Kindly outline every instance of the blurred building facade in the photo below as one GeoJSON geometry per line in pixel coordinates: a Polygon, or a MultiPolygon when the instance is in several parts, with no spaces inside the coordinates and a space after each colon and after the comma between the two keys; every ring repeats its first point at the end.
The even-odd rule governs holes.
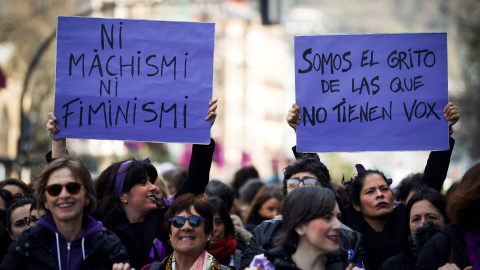
{"type": "MultiPolygon", "coordinates": [[[[80,1],[71,0],[56,14],[61,16],[83,14],[94,17],[181,21],[214,22],[216,25],[213,96],[219,98],[218,117],[212,131],[212,136],[223,150],[213,167],[212,175],[228,182],[235,171],[244,165],[255,165],[263,178],[269,178],[275,175],[279,164],[281,169],[288,162],[287,157],[289,153],[285,133],[289,132],[285,122],[286,111],[293,99],[286,101],[287,92],[293,93],[292,81],[287,82],[292,49],[285,40],[285,33],[280,25],[262,25],[259,2],[243,1],[172,1],[122,0],[112,1],[102,0],[80,1]]],[[[28,82],[25,76],[30,67],[26,66],[7,73],[8,79],[7,87],[0,92],[0,119],[7,123],[0,133],[0,162],[0,177],[20,177],[27,182],[36,176],[31,167],[38,167],[42,160],[41,149],[48,148],[49,138],[40,134],[42,143],[37,143],[34,134],[24,134],[24,140],[20,134],[27,132],[46,133],[45,128],[48,111],[52,111],[54,96],[54,72],[49,76],[32,76],[28,82]],[[50,80],[45,87],[51,88],[40,93],[44,98],[38,99],[39,93],[34,84],[42,78],[50,80]],[[18,111],[24,111],[23,122],[18,111]],[[42,130],[31,131],[35,127],[42,130]],[[27,162],[34,158],[36,162],[27,162]],[[30,146],[24,144],[37,144],[30,146]]],[[[122,141],[105,141],[68,139],[68,147],[70,151],[82,156],[92,156],[92,166],[98,166],[97,170],[101,171],[113,161],[132,155],[142,157],[151,153],[150,144],[142,144],[134,150],[122,141]]],[[[46,9],[45,14],[52,17],[48,10],[56,1],[29,1],[29,4],[18,5],[2,2],[6,9],[22,9],[24,13],[38,14],[39,9],[46,9]]],[[[168,143],[165,147],[170,153],[170,161],[178,162],[187,149],[182,145],[168,143]]],[[[42,61],[49,61],[54,69],[55,55],[55,41],[45,44],[49,49],[39,57],[42,61]]],[[[32,73],[41,73],[42,65],[37,65],[32,73]]],[[[13,66],[7,62],[17,60],[11,57],[5,63],[6,69],[13,66]]],[[[56,25],[51,23],[48,28],[53,31],[56,25]]],[[[11,54],[18,53],[18,46],[11,54]]]]}
{"type": "MultiPolygon", "coordinates": [[[[44,161],[43,156],[50,146],[50,139],[45,130],[48,112],[53,109],[55,77],[55,32],[57,16],[80,16],[178,21],[215,22],[215,43],[213,96],[219,98],[218,117],[212,129],[212,137],[217,141],[217,151],[210,176],[229,182],[235,171],[245,165],[255,165],[263,179],[275,178],[293,157],[289,148],[295,144],[295,134],[285,122],[286,112],[295,101],[294,84],[293,36],[332,33],[416,32],[449,31],[449,63],[450,93],[457,93],[462,81],[458,79],[459,61],[455,56],[454,32],[448,22],[433,8],[439,5],[436,0],[381,3],[370,1],[370,8],[363,2],[351,1],[348,8],[331,0],[317,1],[269,0],[31,0],[20,1],[0,0],[0,67],[6,77],[6,87],[0,89],[0,116],[3,126],[0,130],[0,179],[7,177],[20,177],[27,182],[38,174],[44,161]],[[420,21],[402,19],[400,15],[410,15],[420,21]],[[319,6],[330,11],[326,15],[319,6]]],[[[189,146],[180,144],[126,143],[119,141],[106,141],[69,139],[68,149],[83,157],[94,175],[114,161],[133,156],[141,158],[148,156],[159,162],[166,161],[185,164],[189,154],[189,146]]],[[[383,170],[396,182],[409,173],[423,171],[429,152],[375,152],[360,153],[321,154],[322,161],[326,163],[335,181],[352,177],[355,162],[383,170]]],[[[450,177],[459,177],[466,168],[456,167],[450,177]]]]}

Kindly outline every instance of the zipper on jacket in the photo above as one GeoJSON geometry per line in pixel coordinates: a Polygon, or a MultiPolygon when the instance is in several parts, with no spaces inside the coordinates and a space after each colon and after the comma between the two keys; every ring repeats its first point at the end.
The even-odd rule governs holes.
{"type": "Polygon", "coordinates": [[[69,241],[67,244],[67,263],[66,267],[67,265],[67,270],[69,269],[69,264],[70,250],[71,244],[69,241]]]}

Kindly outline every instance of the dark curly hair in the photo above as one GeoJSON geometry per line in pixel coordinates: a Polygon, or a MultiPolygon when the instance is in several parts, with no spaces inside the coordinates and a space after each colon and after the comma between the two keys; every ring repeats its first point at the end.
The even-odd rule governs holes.
{"type": "Polygon", "coordinates": [[[308,172],[314,174],[320,182],[322,187],[328,188],[333,190],[331,184],[331,180],[328,168],[317,158],[314,158],[310,156],[306,155],[301,155],[297,160],[285,167],[284,172],[284,179],[282,184],[284,197],[287,193],[286,180],[288,179],[293,175],[300,172],[308,172]]]}
{"type": "Polygon", "coordinates": [[[408,175],[403,179],[400,182],[393,190],[394,197],[396,201],[407,203],[407,199],[411,191],[416,191],[426,186],[422,181],[423,173],[413,173],[408,175]]]}

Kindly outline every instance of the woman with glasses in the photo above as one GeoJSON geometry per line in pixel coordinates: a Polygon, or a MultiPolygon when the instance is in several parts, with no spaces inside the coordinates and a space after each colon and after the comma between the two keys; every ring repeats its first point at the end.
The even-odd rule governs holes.
{"type": "MultiPolygon", "coordinates": [[[[290,193],[299,188],[310,188],[312,183],[314,188],[321,187],[333,190],[330,177],[329,172],[325,165],[319,160],[318,155],[303,154],[298,156],[298,159],[291,163],[284,169],[283,192],[283,197],[287,197],[290,193]]],[[[255,255],[259,254],[262,246],[272,244],[284,231],[285,227],[283,218],[277,218],[263,222],[255,228],[251,238],[241,259],[240,270],[249,266],[255,255]]],[[[352,249],[350,258],[351,262],[361,265],[365,258],[365,253],[363,247],[361,234],[352,230],[346,226],[342,225],[341,236],[339,242],[340,247],[346,250],[352,249]]],[[[338,205],[341,212],[341,200],[336,196],[338,205]]]]}
{"type": "Polygon", "coordinates": [[[167,227],[171,242],[174,252],[161,262],[153,263],[148,269],[203,269],[208,270],[231,269],[222,265],[210,254],[207,251],[210,239],[213,229],[213,209],[202,195],[185,194],[174,200],[165,215],[165,223],[167,227]]]}
{"type": "MultiPolygon", "coordinates": [[[[37,182],[36,191],[38,195],[37,202],[38,208],[45,210],[48,214],[39,220],[35,226],[23,232],[19,239],[11,245],[0,267],[2,269],[112,269],[114,263],[124,263],[128,262],[126,251],[117,236],[103,227],[102,223],[89,216],[90,212],[95,209],[96,203],[95,195],[90,174],[84,163],[76,157],[63,157],[55,160],[45,167],[37,182]]],[[[28,217],[29,207],[24,210],[28,217]]],[[[22,219],[18,222],[26,222],[22,219]]]]}
{"type": "Polygon", "coordinates": [[[22,232],[30,227],[35,225],[35,223],[31,223],[29,218],[30,208],[34,201],[33,199],[29,198],[21,198],[14,201],[10,206],[7,211],[7,229],[10,236],[13,241],[17,240],[21,236],[22,232]]]}
{"type": "Polygon", "coordinates": [[[250,206],[250,208],[245,221],[245,229],[252,233],[256,226],[263,222],[263,221],[275,218],[276,216],[280,214],[280,206],[282,199],[282,191],[281,187],[277,185],[270,184],[266,185],[259,189],[250,206]]]}
{"type": "MultiPolygon", "coordinates": [[[[161,260],[173,251],[169,243],[168,232],[164,229],[163,218],[170,203],[177,197],[186,193],[202,194],[208,182],[211,163],[215,147],[215,143],[212,138],[209,145],[203,145],[193,144],[192,149],[192,154],[186,179],[175,195],[169,201],[165,200],[158,202],[155,196],[156,190],[154,183],[158,175],[157,171],[148,158],[144,160],[130,159],[114,163],[108,167],[100,174],[95,182],[95,188],[97,195],[98,207],[93,216],[103,222],[104,226],[115,233],[127,250],[131,266],[138,269],[147,264],[157,260],[161,260]]],[[[58,157],[66,154],[66,140],[52,137],[52,158],[58,157]]],[[[214,123],[216,117],[217,99],[211,99],[205,120],[214,123]]],[[[52,113],[47,124],[47,129],[51,135],[60,129],[57,125],[58,119],[52,113]]]]}
{"type": "Polygon", "coordinates": [[[29,216],[27,220],[27,225],[31,227],[36,225],[36,224],[40,218],[45,216],[48,213],[43,209],[39,209],[37,203],[35,202],[36,203],[32,203],[30,207],[29,216]]]}

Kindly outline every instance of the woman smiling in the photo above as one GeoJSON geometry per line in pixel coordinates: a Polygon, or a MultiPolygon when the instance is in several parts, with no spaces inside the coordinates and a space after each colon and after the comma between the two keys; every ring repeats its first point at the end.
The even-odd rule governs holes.
{"type": "Polygon", "coordinates": [[[300,187],[293,190],[287,195],[282,203],[282,211],[284,222],[284,232],[273,246],[269,244],[265,244],[261,249],[268,260],[262,259],[262,255],[257,255],[253,260],[249,269],[272,269],[272,264],[277,269],[289,269],[293,270],[306,269],[346,269],[348,265],[346,261],[346,251],[339,249],[339,242],[342,226],[340,221],[341,215],[338,205],[335,199],[335,194],[329,189],[318,187],[300,187]]]}
{"type": "Polygon", "coordinates": [[[177,270],[202,269],[210,270],[229,269],[222,265],[210,254],[206,250],[208,246],[213,228],[213,212],[212,208],[202,195],[186,194],[177,198],[172,204],[165,215],[165,223],[167,226],[171,243],[175,251],[161,263],[159,262],[153,264],[149,269],[173,269],[177,270]]]}
{"type": "MultiPolygon", "coordinates": [[[[98,209],[93,215],[102,222],[106,228],[114,232],[120,238],[122,243],[126,247],[131,266],[137,269],[154,261],[161,260],[173,251],[169,243],[169,237],[163,223],[163,218],[172,200],[186,193],[202,194],[208,182],[211,163],[215,147],[215,143],[212,138],[209,145],[200,145],[196,144],[192,146],[192,153],[187,176],[182,185],[170,201],[163,200],[163,206],[155,200],[156,189],[154,183],[158,175],[157,171],[148,158],[144,160],[130,159],[114,163],[105,169],[99,176],[95,182],[95,189],[97,193],[98,209]]],[[[52,157],[57,157],[66,154],[66,144],[65,139],[57,139],[52,137],[52,157]]],[[[205,120],[214,123],[216,116],[217,98],[210,101],[205,120]]],[[[47,129],[51,135],[59,130],[55,116],[50,113],[50,119],[47,125],[47,129]]]]}
{"type": "Polygon", "coordinates": [[[129,261],[125,249],[117,236],[103,227],[101,223],[88,215],[96,206],[95,192],[93,188],[91,176],[84,163],[76,157],[67,157],[55,160],[44,169],[37,183],[37,190],[38,196],[37,203],[40,209],[44,209],[48,214],[39,220],[35,226],[23,232],[19,239],[10,246],[8,253],[2,263],[0,269],[111,269],[114,263],[125,263],[129,261]]]}

